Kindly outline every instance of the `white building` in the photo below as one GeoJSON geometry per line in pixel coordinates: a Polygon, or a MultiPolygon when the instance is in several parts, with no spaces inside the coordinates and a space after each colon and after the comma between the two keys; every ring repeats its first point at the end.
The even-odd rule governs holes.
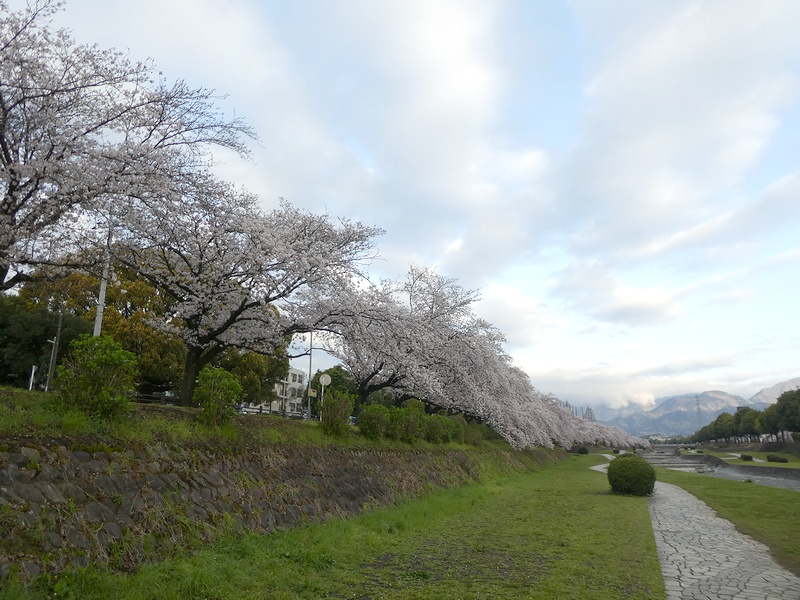
{"type": "Polygon", "coordinates": [[[304,372],[295,368],[290,368],[288,373],[286,379],[275,384],[275,391],[277,396],[277,400],[273,401],[269,408],[269,412],[281,414],[290,417],[302,417],[305,407],[303,400],[307,385],[304,372]]]}
{"type": "Polygon", "coordinates": [[[294,418],[301,418],[306,408],[303,401],[307,385],[306,373],[298,369],[290,368],[285,380],[276,383],[274,388],[277,399],[269,403],[244,403],[241,411],[250,414],[265,414],[272,413],[294,418]]]}

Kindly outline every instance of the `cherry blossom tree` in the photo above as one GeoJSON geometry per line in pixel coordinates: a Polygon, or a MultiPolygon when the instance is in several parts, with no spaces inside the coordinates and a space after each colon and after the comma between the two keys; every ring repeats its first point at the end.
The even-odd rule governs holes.
{"type": "Polygon", "coordinates": [[[327,337],[327,349],[340,359],[353,376],[362,400],[370,393],[388,388],[395,390],[401,399],[412,396],[423,399],[432,407],[454,409],[480,419],[482,402],[479,390],[491,387],[487,383],[494,372],[487,365],[496,362],[505,363],[509,360],[502,348],[504,335],[472,313],[471,306],[478,298],[476,291],[465,290],[452,279],[439,275],[432,269],[412,267],[402,282],[385,282],[379,287],[361,292],[354,298],[348,298],[347,305],[359,307],[350,319],[344,318],[336,336],[327,337]]]}
{"type": "Polygon", "coordinates": [[[362,402],[372,393],[389,388],[398,393],[401,399],[414,395],[414,389],[424,389],[433,359],[429,351],[437,345],[429,341],[442,330],[436,323],[446,324],[456,311],[464,311],[472,300],[458,295],[463,292],[450,280],[451,287],[445,290],[445,279],[438,276],[433,270],[411,267],[404,281],[385,281],[378,285],[360,289],[351,287],[343,289],[338,298],[339,307],[332,307],[326,313],[338,315],[338,319],[328,319],[324,329],[333,334],[323,338],[326,349],[340,360],[352,375],[357,387],[358,403],[362,402]]]}
{"type": "Polygon", "coordinates": [[[337,294],[344,282],[363,275],[360,270],[374,254],[372,239],[380,231],[357,223],[304,212],[283,201],[277,209],[264,213],[257,208],[255,196],[199,172],[193,180],[180,182],[173,197],[134,204],[121,220],[124,224],[112,249],[115,259],[133,269],[170,297],[172,313],[159,326],[181,337],[188,346],[180,397],[191,398],[198,371],[228,347],[269,354],[286,343],[286,336],[309,330],[326,319],[320,311],[331,304],[309,305],[304,298],[327,298],[337,294]]]}
{"type": "Polygon", "coordinates": [[[619,430],[577,418],[556,398],[537,391],[527,375],[513,365],[503,346],[506,337],[500,331],[474,314],[472,308],[478,297],[477,292],[463,289],[455,280],[437,274],[435,270],[412,267],[402,282],[384,282],[381,286],[352,293],[346,303],[354,309],[349,316],[339,310],[340,319],[326,339],[328,351],[338,358],[352,374],[362,398],[374,391],[392,388],[399,398],[417,397],[433,408],[459,412],[486,423],[516,447],[558,445],[569,447],[576,443],[602,443],[625,446],[643,443],[619,430]]]}
{"type": "Polygon", "coordinates": [[[247,154],[243,138],[254,134],[239,118],[228,119],[215,107],[213,91],[189,88],[184,82],[167,83],[151,62],[132,62],[120,53],[77,44],[67,32],[50,28],[49,22],[61,3],[37,0],[20,12],[11,11],[4,0],[0,0],[0,251],[0,289],[9,289],[26,277],[24,265],[50,262],[53,249],[62,254],[86,211],[106,210],[110,204],[124,202],[128,195],[157,197],[176,170],[191,170],[208,163],[208,149],[215,146],[247,154]]]}

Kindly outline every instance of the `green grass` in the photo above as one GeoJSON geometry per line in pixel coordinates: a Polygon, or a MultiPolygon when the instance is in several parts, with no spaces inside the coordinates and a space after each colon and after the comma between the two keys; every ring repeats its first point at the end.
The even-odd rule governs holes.
{"type": "MultiPolygon", "coordinates": [[[[69,574],[61,578],[62,597],[93,599],[175,600],[209,598],[219,600],[342,598],[405,599],[477,599],[494,598],[604,600],[665,598],[646,499],[610,494],[606,476],[587,468],[605,460],[595,456],[575,457],[539,472],[494,479],[488,482],[440,492],[393,509],[379,509],[354,519],[306,526],[266,536],[230,537],[193,555],[143,567],[133,575],[110,574],[92,570],[69,574]]],[[[8,589],[0,598],[26,600],[44,598],[57,584],[53,580],[36,590],[8,589]]]]}
{"type": "Polygon", "coordinates": [[[277,443],[356,446],[364,442],[356,433],[338,438],[324,435],[317,422],[289,420],[277,415],[236,415],[232,424],[218,428],[203,426],[195,417],[199,411],[195,408],[134,404],[128,416],[111,422],[93,418],[80,411],[64,406],[56,395],[4,387],[0,387],[0,438],[27,437],[40,439],[69,437],[74,439],[87,438],[101,438],[113,441],[116,446],[134,443],[149,444],[160,441],[179,444],[189,441],[215,443],[222,441],[260,445],[277,443]]]}
{"type": "MultiPolygon", "coordinates": [[[[113,422],[94,418],[64,405],[56,394],[25,390],[0,386],[0,438],[63,439],[66,435],[71,441],[90,445],[99,439],[113,446],[140,444],[149,445],[156,442],[181,445],[186,442],[217,444],[259,446],[275,444],[304,445],[330,447],[409,448],[409,443],[382,439],[375,442],[360,435],[357,428],[349,428],[344,436],[331,436],[324,433],[318,421],[290,420],[276,414],[250,415],[236,415],[231,424],[218,428],[204,426],[195,418],[200,410],[189,407],[133,404],[130,414],[113,422]]],[[[469,448],[474,444],[432,444],[417,439],[413,445],[418,448],[469,448]]],[[[480,440],[480,444],[508,448],[506,441],[497,438],[480,440]]]]}
{"type": "MultiPolygon", "coordinates": [[[[704,450],[703,454],[717,457],[726,461],[726,463],[736,465],[744,465],[764,467],[763,466],[785,468],[800,468],[800,457],[790,452],[783,451],[775,452],[759,452],[746,450],[736,451],[737,454],[747,454],[762,460],[766,462],[745,461],[733,456],[730,452],[710,450],[704,450]],[[789,462],[783,463],[767,462],[767,455],[775,455],[787,458],[789,462]]],[[[693,452],[682,450],[682,454],[689,455],[698,455],[693,452]]]]}
{"type": "Polygon", "coordinates": [[[745,451],[742,453],[767,461],[767,455],[777,455],[788,459],[787,463],[764,462],[764,463],[749,461],[741,461],[741,458],[731,462],[736,464],[740,464],[738,463],[760,466],[765,466],[787,468],[800,468],[800,458],[790,452],[757,452],[745,451]]]}
{"type": "Polygon", "coordinates": [[[800,492],[697,474],[658,468],[657,480],[678,485],[705,502],[722,517],[732,522],[738,530],[767,545],[777,561],[800,577],[800,520],[798,510],[800,506],[800,492]]]}

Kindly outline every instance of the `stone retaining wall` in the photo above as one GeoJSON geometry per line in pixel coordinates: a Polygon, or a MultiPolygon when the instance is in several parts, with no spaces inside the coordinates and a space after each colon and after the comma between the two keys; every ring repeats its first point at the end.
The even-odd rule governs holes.
{"type": "MultiPolygon", "coordinates": [[[[205,448],[169,448],[159,445],[146,449],[96,451],[58,446],[46,448],[28,444],[0,453],[0,579],[14,570],[26,578],[101,561],[118,570],[132,570],[144,562],[161,560],[177,549],[209,542],[225,532],[269,532],[302,522],[359,513],[367,507],[385,505],[437,488],[457,486],[479,478],[478,453],[457,451],[371,450],[330,447],[271,447],[234,453],[205,448]]],[[[491,450],[505,455],[494,460],[510,470],[531,469],[523,454],[491,450]]]]}

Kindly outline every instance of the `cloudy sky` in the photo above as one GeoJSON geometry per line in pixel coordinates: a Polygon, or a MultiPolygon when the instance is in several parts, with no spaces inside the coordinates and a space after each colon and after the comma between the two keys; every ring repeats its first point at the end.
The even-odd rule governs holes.
{"type": "Polygon", "coordinates": [[[509,352],[538,388],[580,405],[648,403],[659,396],[718,389],[748,397],[762,388],[800,375],[800,1],[492,0],[69,0],[54,24],[72,29],[77,40],[125,50],[135,59],[152,58],[166,76],[227,94],[220,106],[243,117],[258,131],[252,162],[221,155],[220,173],[258,193],[268,209],[281,197],[309,210],[359,220],[387,231],[377,242],[382,258],[370,267],[374,278],[402,276],[410,263],[432,266],[483,296],[475,311],[507,333],[509,352]]]}

